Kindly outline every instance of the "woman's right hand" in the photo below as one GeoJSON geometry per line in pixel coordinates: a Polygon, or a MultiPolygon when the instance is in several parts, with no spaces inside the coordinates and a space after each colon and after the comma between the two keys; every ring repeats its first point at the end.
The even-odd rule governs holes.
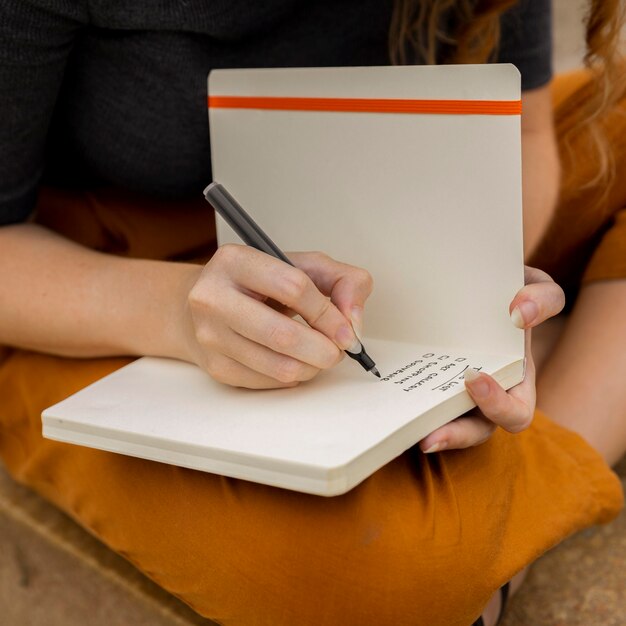
{"type": "Polygon", "coordinates": [[[343,350],[353,348],[358,341],[353,328],[360,332],[364,304],[372,289],[372,277],[364,270],[338,262],[321,253],[290,253],[289,257],[297,268],[249,247],[232,244],[221,246],[203,270],[188,295],[187,335],[191,359],[218,381],[231,385],[258,389],[294,386],[337,364],[343,358],[343,350]],[[290,317],[296,312],[309,324],[304,324],[290,317]]]}

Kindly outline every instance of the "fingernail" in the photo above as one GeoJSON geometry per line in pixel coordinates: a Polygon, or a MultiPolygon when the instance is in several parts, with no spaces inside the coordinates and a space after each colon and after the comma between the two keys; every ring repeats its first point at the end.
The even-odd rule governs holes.
{"type": "Polygon", "coordinates": [[[477,379],[479,376],[478,372],[474,369],[470,367],[469,368],[465,370],[464,376],[464,380],[468,382],[471,382],[477,379]]]}
{"type": "Polygon", "coordinates": [[[350,316],[354,332],[359,341],[362,341],[363,331],[363,308],[359,306],[354,306],[351,310],[351,314],[350,316]]]}
{"type": "Polygon", "coordinates": [[[335,336],[337,344],[343,349],[353,353],[357,353],[361,351],[361,345],[355,334],[354,330],[346,324],[340,327],[335,336]]]}
{"type": "Polygon", "coordinates": [[[478,398],[483,398],[489,396],[489,384],[481,375],[472,368],[469,368],[465,371],[464,378],[466,385],[471,392],[473,397],[478,398]]]}
{"type": "Polygon", "coordinates": [[[434,444],[424,451],[424,454],[428,454],[440,451],[446,448],[448,444],[447,443],[446,441],[442,441],[434,444]]]}
{"type": "Polygon", "coordinates": [[[539,312],[538,307],[533,301],[528,300],[520,303],[511,311],[510,315],[512,322],[517,328],[524,329],[535,320],[539,312]]]}

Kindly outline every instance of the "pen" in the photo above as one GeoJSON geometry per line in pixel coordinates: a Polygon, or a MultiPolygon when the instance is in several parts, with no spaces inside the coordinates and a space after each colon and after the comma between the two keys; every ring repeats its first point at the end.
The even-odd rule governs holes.
{"type": "MultiPolygon", "coordinates": [[[[213,181],[204,191],[204,196],[209,203],[222,217],[242,240],[247,245],[281,260],[290,265],[294,266],[287,257],[253,220],[229,192],[219,183],[213,181]]],[[[377,369],[375,363],[367,353],[359,341],[360,351],[356,352],[345,351],[348,356],[355,360],[367,371],[380,378],[380,374],[377,369]]]]}

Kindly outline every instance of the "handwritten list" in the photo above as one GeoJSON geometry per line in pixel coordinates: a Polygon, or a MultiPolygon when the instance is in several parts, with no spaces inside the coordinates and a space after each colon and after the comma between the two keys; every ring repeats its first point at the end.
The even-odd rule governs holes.
{"type": "Polygon", "coordinates": [[[410,362],[383,376],[380,380],[396,385],[404,392],[414,392],[421,389],[443,393],[457,387],[464,385],[464,374],[469,367],[478,372],[482,370],[482,366],[470,365],[466,356],[458,356],[444,353],[426,352],[410,362]]]}

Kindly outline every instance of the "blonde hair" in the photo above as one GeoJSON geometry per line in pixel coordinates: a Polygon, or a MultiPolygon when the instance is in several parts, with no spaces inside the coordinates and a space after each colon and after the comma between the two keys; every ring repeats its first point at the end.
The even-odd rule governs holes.
{"type": "MultiPolygon", "coordinates": [[[[517,4],[518,0],[395,0],[389,39],[389,52],[392,63],[399,64],[406,63],[410,55],[427,64],[442,63],[483,63],[496,59],[500,35],[500,18],[503,12],[517,4]],[[451,33],[446,24],[453,24],[451,33]]],[[[610,150],[602,131],[602,119],[626,93],[626,68],[619,49],[621,31],[625,17],[625,8],[622,0],[590,0],[585,20],[586,42],[585,66],[592,72],[594,80],[587,82],[564,103],[556,116],[557,121],[561,118],[567,120],[567,128],[557,128],[557,133],[567,145],[568,136],[584,127],[589,134],[591,148],[596,152],[598,167],[592,179],[586,182],[587,186],[608,182],[614,175],[614,166],[610,150]]]]}
{"type": "MultiPolygon", "coordinates": [[[[600,199],[604,198],[608,192],[608,185],[615,177],[615,164],[612,152],[603,131],[603,124],[606,116],[626,94],[626,66],[620,50],[620,37],[625,18],[626,7],[621,0],[590,0],[585,20],[586,32],[586,51],[583,64],[592,72],[594,80],[583,84],[575,93],[562,103],[556,115],[557,127],[557,135],[562,137],[566,148],[569,148],[569,139],[584,127],[589,136],[589,146],[597,160],[598,166],[595,174],[583,186],[588,187],[603,185],[604,189],[600,195],[600,199]]],[[[575,160],[575,155],[569,154],[570,160],[575,160]]]]}

